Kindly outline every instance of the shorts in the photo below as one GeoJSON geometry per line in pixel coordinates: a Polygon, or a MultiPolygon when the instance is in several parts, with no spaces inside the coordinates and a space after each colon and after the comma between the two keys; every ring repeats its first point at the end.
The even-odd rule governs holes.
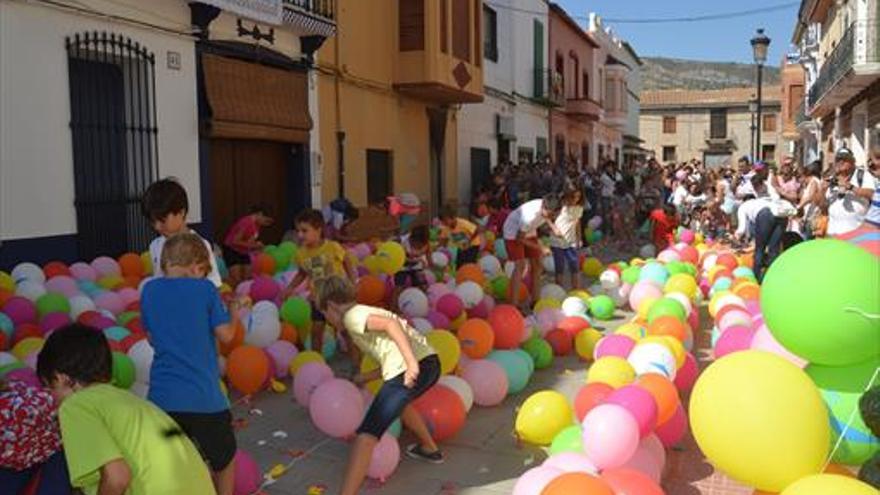
{"type": "MultiPolygon", "coordinates": [[[[535,260],[543,258],[543,252],[539,249],[534,248],[530,246],[527,247],[522,241],[505,239],[505,245],[507,252],[509,261],[519,261],[525,259],[535,260]]],[[[529,239],[537,242],[537,238],[531,238],[529,239]]]]}
{"type": "Polygon", "coordinates": [[[217,413],[194,413],[168,412],[169,416],[174,419],[183,431],[193,442],[212,470],[216,472],[221,471],[231,463],[235,455],[237,448],[236,440],[232,424],[232,415],[228,409],[217,413]]]}
{"type": "Polygon", "coordinates": [[[223,252],[223,258],[225,262],[227,267],[230,267],[244,265],[251,265],[251,260],[250,255],[240,253],[236,251],[229,247],[224,247],[223,252]]]}
{"type": "Polygon", "coordinates": [[[480,248],[479,246],[472,246],[465,249],[459,250],[456,260],[456,266],[460,267],[466,264],[476,263],[478,259],[480,248]]]}
{"type": "Polygon", "coordinates": [[[574,248],[563,248],[551,247],[556,274],[561,275],[565,273],[579,273],[579,263],[577,250],[574,248]]]}
{"type": "Polygon", "coordinates": [[[378,392],[357,431],[358,434],[367,434],[379,439],[388,428],[401,414],[406,406],[422,395],[438,381],[441,371],[439,358],[435,353],[419,361],[419,374],[415,384],[412,388],[407,388],[404,384],[404,372],[384,382],[378,392]]]}
{"type": "Polygon", "coordinates": [[[413,269],[415,270],[403,270],[396,273],[394,279],[395,287],[403,289],[414,287],[421,288],[426,288],[428,285],[424,270],[413,269]]]}

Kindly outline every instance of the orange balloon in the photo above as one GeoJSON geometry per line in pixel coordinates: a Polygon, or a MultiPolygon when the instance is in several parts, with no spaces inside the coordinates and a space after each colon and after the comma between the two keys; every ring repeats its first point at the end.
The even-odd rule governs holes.
{"type": "Polygon", "coordinates": [[[240,346],[241,346],[244,340],[244,336],[245,332],[242,324],[240,320],[234,320],[233,327],[234,332],[232,340],[229,342],[224,344],[218,340],[219,350],[222,355],[227,356],[234,350],[240,346]]]}
{"type": "Polygon", "coordinates": [[[733,292],[738,296],[745,300],[758,300],[760,297],[760,286],[754,283],[750,283],[748,284],[744,284],[740,286],[735,288],[733,292]]]}
{"type": "Polygon", "coordinates": [[[235,389],[244,394],[252,394],[260,390],[267,381],[269,375],[270,365],[268,356],[263,350],[257,347],[248,345],[243,345],[231,351],[227,363],[227,376],[230,383],[235,389]]]}
{"type": "Polygon", "coordinates": [[[680,403],[677,389],[672,381],[661,375],[653,373],[640,375],[637,379],[637,384],[648,392],[653,396],[658,407],[657,425],[664,423],[674,415],[680,403]]]}
{"type": "Polygon", "coordinates": [[[731,253],[727,252],[721,254],[717,257],[716,264],[725,266],[727,268],[731,271],[739,266],[739,262],[735,255],[731,253]]]}
{"type": "Polygon", "coordinates": [[[683,342],[687,336],[686,322],[685,323],[670,315],[664,315],[654,319],[648,326],[647,331],[648,334],[654,336],[671,336],[683,342]]]}
{"type": "Polygon", "coordinates": [[[123,277],[127,278],[130,277],[135,277],[139,278],[143,277],[144,271],[143,261],[140,255],[133,253],[126,253],[119,257],[118,261],[123,277]]]}
{"type": "Polygon", "coordinates": [[[123,287],[127,287],[135,289],[138,289],[142,278],[139,276],[131,275],[133,276],[128,276],[124,277],[123,282],[121,285],[123,287]]]}
{"type": "Polygon", "coordinates": [[[366,275],[358,281],[356,289],[356,298],[358,303],[373,306],[381,305],[385,299],[386,286],[384,282],[378,277],[374,275],[366,275]]]}
{"type": "Polygon", "coordinates": [[[617,469],[604,470],[601,475],[601,479],[607,483],[617,494],[648,495],[664,495],[663,490],[649,477],[645,474],[632,468],[615,468],[617,469]]]}
{"type": "Polygon", "coordinates": [[[607,483],[601,479],[585,473],[577,472],[569,472],[561,475],[552,480],[542,491],[540,495],[614,495],[614,493],[607,483]]]}
{"type": "Polygon", "coordinates": [[[494,343],[494,333],[491,326],[486,320],[475,318],[466,321],[457,331],[457,336],[461,344],[461,350],[469,357],[473,359],[479,359],[485,357],[492,351],[494,343]]]}
{"type": "Polygon", "coordinates": [[[476,283],[482,287],[485,283],[485,277],[480,267],[476,264],[471,263],[463,265],[456,270],[456,280],[457,284],[467,281],[471,281],[476,283]]]}
{"type": "Polygon", "coordinates": [[[255,274],[262,274],[271,276],[275,273],[276,265],[275,259],[270,255],[266,253],[260,253],[253,259],[253,270],[255,274]]]}
{"type": "Polygon", "coordinates": [[[281,331],[279,339],[287,341],[295,345],[298,339],[298,334],[296,328],[292,324],[285,322],[281,322],[281,331]]]}
{"type": "MultiPolygon", "coordinates": [[[[521,302],[527,300],[529,297],[529,291],[524,281],[520,284],[519,291],[519,301],[521,302]]],[[[506,295],[508,301],[512,301],[513,295],[513,285],[511,281],[508,286],[507,293],[507,297],[506,295]]]]}
{"type": "Polygon", "coordinates": [[[710,282],[714,284],[717,280],[723,277],[733,278],[732,270],[726,267],[722,267],[713,272],[711,277],[710,282]]]}
{"type": "Polygon", "coordinates": [[[46,279],[50,279],[56,276],[63,275],[70,276],[70,272],[68,266],[62,262],[58,261],[52,261],[44,265],[43,269],[46,279]]]}

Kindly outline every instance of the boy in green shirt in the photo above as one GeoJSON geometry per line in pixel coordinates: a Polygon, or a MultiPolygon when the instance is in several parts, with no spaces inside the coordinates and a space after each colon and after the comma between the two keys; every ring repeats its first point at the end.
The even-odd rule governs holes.
{"type": "Polygon", "coordinates": [[[73,324],[55,331],[46,341],[38,357],[37,374],[59,404],[59,422],[72,485],[90,495],[141,495],[158,493],[169,495],[214,494],[214,488],[209,471],[195,447],[173,420],[156,406],[110,384],[112,365],[111,351],[103,333],[83,325],[73,324]]]}

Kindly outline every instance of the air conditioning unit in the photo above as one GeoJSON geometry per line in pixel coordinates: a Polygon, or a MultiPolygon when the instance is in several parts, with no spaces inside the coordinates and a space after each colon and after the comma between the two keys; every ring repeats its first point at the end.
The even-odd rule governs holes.
{"type": "Polygon", "coordinates": [[[496,132],[499,137],[505,139],[515,139],[516,137],[514,121],[513,117],[496,114],[496,132]]]}

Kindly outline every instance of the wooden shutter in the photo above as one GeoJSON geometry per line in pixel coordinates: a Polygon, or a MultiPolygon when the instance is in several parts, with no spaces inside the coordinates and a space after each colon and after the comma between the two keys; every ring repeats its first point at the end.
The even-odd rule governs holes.
{"type": "Polygon", "coordinates": [[[424,0],[399,0],[399,41],[400,51],[419,51],[424,50],[424,39],[425,35],[424,22],[424,0]]]}
{"type": "Polygon", "coordinates": [[[544,32],[544,25],[539,19],[534,19],[533,37],[534,35],[533,43],[534,53],[533,51],[534,69],[534,97],[541,98],[545,96],[544,91],[544,48],[543,42],[544,32]]]}
{"type": "Polygon", "coordinates": [[[453,29],[452,50],[455,57],[465,61],[470,62],[470,49],[471,45],[470,40],[470,0],[453,0],[453,29]]]}
{"type": "Polygon", "coordinates": [[[449,13],[448,0],[440,0],[440,41],[442,53],[447,54],[449,53],[448,40],[448,21],[449,13]]]}
{"type": "MultiPolygon", "coordinates": [[[[473,52],[474,56],[474,64],[478,67],[482,67],[482,57],[483,59],[482,48],[483,37],[482,34],[482,11],[481,2],[478,0],[473,1],[476,5],[473,11],[474,15],[474,23],[473,21],[474,28],[473,32],[474,50],[473,52]]],[[[494,34],[497,34],[497,28],[494,34]]]]}

